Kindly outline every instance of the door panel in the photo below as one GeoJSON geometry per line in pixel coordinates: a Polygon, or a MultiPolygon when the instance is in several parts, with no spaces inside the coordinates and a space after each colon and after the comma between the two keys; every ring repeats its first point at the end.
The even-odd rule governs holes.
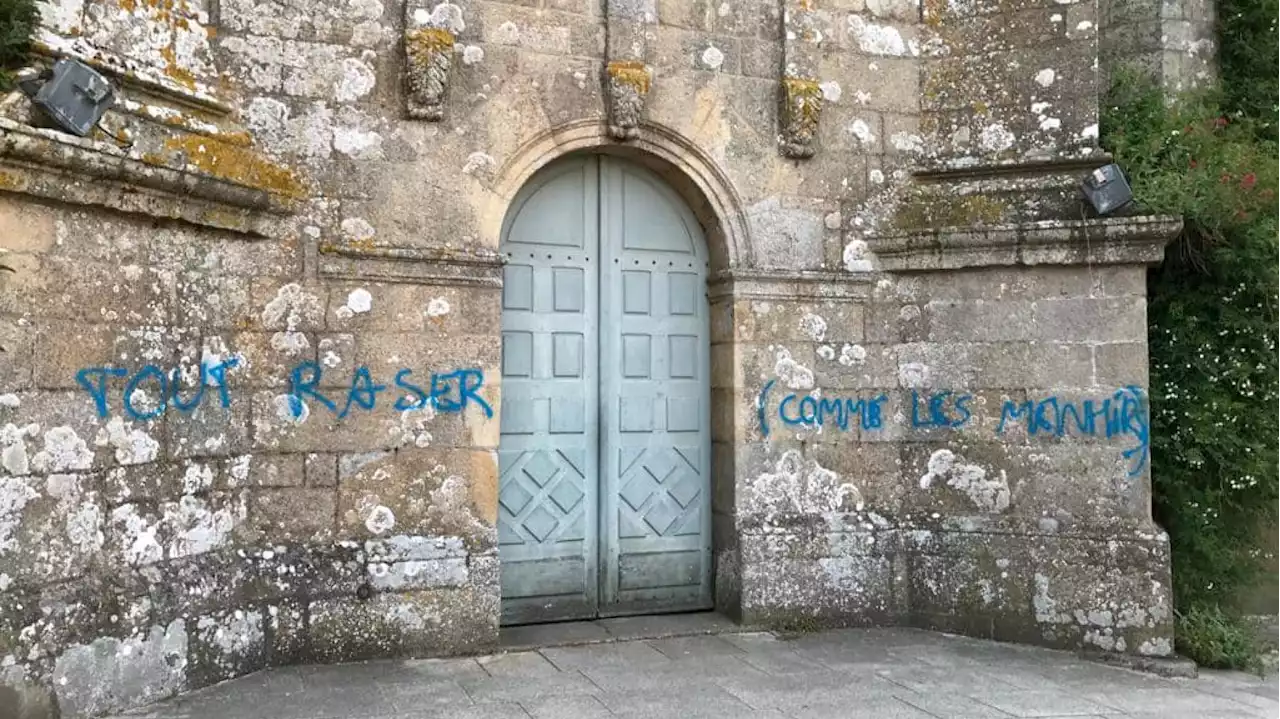
{"type": "Polygon", "coordinates": [[[660,179],[641,168],[607,158],[590,157],[559,162],[540,173],[515,199],[503,230],[504,276],[499,522],[503,624],[649,612],[701,609],[711,607],[709,372],[709,314],[705,289],[706,254],[698,225],[683,203],[660,179]]]}
{"type": "Polygon", "coordinates": [[[704,289],[706,264],[699,228],[683,203],[660,179],[637,166],[601,158],[601,412],[601,535],[602,615],[709,608],[711,604],[709,476],[709,313],[704,289]]]}
{"type": "Polygon", "coordinates": [[[503,251],[507,256],[503,293],[502,403],[500,448],[499,535],[504,623],[593,617],[597,611],[598,405],[597,349],[598,173],[594,160],[565,163],[522,190],[508,216],[503,251]]]}

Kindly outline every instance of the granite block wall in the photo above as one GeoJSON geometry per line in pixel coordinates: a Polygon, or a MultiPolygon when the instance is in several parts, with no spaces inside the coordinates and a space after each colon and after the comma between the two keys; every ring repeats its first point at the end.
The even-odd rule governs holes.
{"type": "Polygon", "coordinates": [[[1093,216],[1077,192],[1079,177],[1106,159],[1096,145],[1100,10],[1091,1],[942,4],[885,0],[315,2],[311,0],[42,0],[35,66],[74,56],[106,74],[120,97],[91,137],[71,137],[14,92],[0,102],[0,221],[9,272],[0,283],[0,703],[22,717],[93,717],[276,664],[485,651],[497,643],[500,608],[497,529],[503,220],[510,200],[535,170],[571,152],[607,152],[653,168],[683,197],[704,227],[710,259],[715,605],[740,621],[767,626],[906,624],[1034,643],[1161,655],[1171,652],[1168,543],[1149,515],[1144,272],[1179,226],[1170,218],[1093,216]]]}

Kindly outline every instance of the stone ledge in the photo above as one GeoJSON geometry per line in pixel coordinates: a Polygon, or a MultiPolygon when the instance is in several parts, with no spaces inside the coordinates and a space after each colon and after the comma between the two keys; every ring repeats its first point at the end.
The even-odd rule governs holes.
{"type": "Polygon", "coordinates": [[[157,73],[134,60],[95,46],[81,37],[68,38],[41,27],[32,43],[32,49],[35,53],[51,58],[66,56],[76,59],[101,71],[112,75],[125,85],[131,85],[173,101],[220,115],[230,115],[234,109],[216,96],[212,88],[195,81],[185,84],[166,77],[157,73]]]}
{"type": "Polygon", "coordinates": [[[952,181],[1003,175],[1018,175],[1056,173],[1067,171],[1087,171],[1112,161],[1111,155],[1094,147],[1077,147],[1053,152],[1043,151],[1026,156],[1009,158],[972,156],[928,158],[921,160],[913,174],[917,180],[924,182],[952,181]]]}
{"type": "Polygon", "coordinates": [[[958,535],[992,541],[1015,539],[1056,541],[1061,540],[1119,541],[1168,543],[1168,534],[1152,520],[1134,517],[1118,518],[1104,524],[1081,522],[1066,529],[1046,528],[1042,517],[1011,515],[949,515],[933,517],[931,512],[884,516],[867,512],[827,512],[817,515],[792,512],[740,512],[733,515],[734,526],[742,536],[760,536],[808,531],[832,533],[903,535],[912,544],[921,544],[914,536],[925,538],[937,534],[958,535]]]}
{"type": "Polygon", "coordinates": [[[26,125],[0,117],[0,190],[23,193],[80,205],[94,205],[266,237],[278,217],[290,213],[297,199],[274,191],[233,182],[188,164],[181,169],[160,166],[108,143],[26,125]]]}
{"type": "Polygon", "coordinates": [[[347,244],[325,244],[320,247],[319,275],[326,278],[363,280],[394,283],[501,288],[503,259],[498,252],[485,248],[423,247],[406,247],[347,244]]]}
{"type": "Polygon", "coordinates": [[[864,299],[868,297],[874,277],[868,274],[859,275],[842,272],[825,271],[741,268],[732,268],[717,272],[708,279],[709,298],[713,301],[720,299],[737,298],[768,300],[803,300],[826,299],[837,300],[864,299]]]}
{"type": "Polygon", "coordinates": [[[1162,261],[1165,247],[1182,230],[1182,220],[1166,216],[1141,216],[1072,220],[1054,220],[986,227],[952,227],[868,236],[869,244],[882,270],[891,272],[947,270],[991,266],[1080,265],[1153,265],[1162,261]]]}

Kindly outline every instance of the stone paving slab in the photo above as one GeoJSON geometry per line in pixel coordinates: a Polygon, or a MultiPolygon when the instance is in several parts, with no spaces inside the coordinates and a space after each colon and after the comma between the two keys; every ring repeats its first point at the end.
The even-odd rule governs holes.
{"type": "Polygon", "coordinates": [[[1280,687],[1274,674],[1264,679],[1243,673],[1204,671],[1195,679],[1166,678],[1084,660],[1073,654],[906,629],[839,630],[793,637],[754,632],[695,617],[666,624],[655,618],[521,628],[508,640],[519,647],[537,639],[548,646],[477,657],[283,668],[257,673],[122,716],[137,719],[945,719],[1270,719],[1280,714],[1280,687]]]}

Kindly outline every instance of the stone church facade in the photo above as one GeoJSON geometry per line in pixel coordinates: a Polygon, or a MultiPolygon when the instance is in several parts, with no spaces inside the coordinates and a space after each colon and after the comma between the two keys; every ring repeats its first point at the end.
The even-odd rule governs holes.
{"type": "Polygon", "coordinates": [[[1111,55],[1138,55],[1166,74],[1200,72],[1201,45],[1169,46],[1169,26],[1201,27],[1160,7],[1101,7],[1087,0],[454,0],[43,0],[32,64],[74,57],[112,81],[116,100],[94,133],[82,138],[56,127],[17,89],[0,103],[0,259],[13,269],[0,282],[0,717],[93,717],[278,664],[487,651],[507,623],[713,609],[747,625],[767,627],[906,625],[1020,642],[1158,656],[1173,652],[1168,543],[1150,512],[1145,273],[1180,227],[1176,218],[1096,215],[1080,195],[1080,180],[1108,161],[1098,146],[1099,86],[1111,55]]]}

